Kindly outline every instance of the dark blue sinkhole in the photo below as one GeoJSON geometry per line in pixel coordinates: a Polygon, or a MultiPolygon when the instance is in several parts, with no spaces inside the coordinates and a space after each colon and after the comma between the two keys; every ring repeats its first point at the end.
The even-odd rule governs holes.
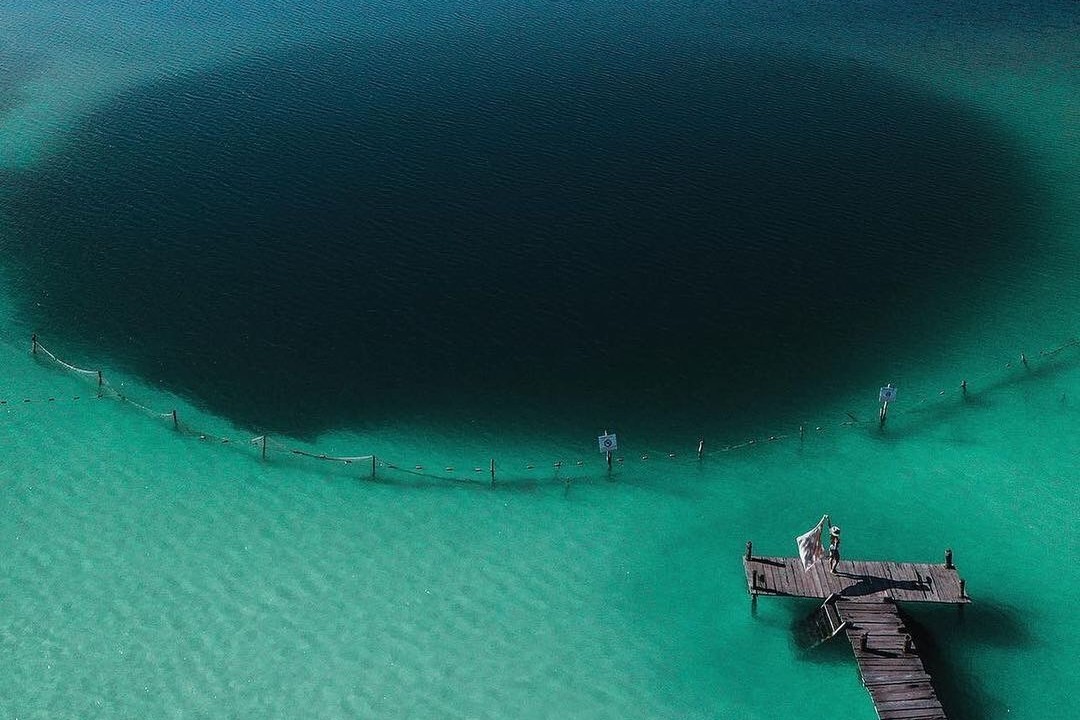
{"type": "Polygon", "coordinates": [[[907,341],[979,295],[980,273],[1001,265],[1021,238],[1022,171],[1009,139],[963,108],[854,62],[686,50],[474,40],[456,43],[370,41],[243,63],[138,87],[88,115],[54,156],[12,178],[4,208],[6,260],[23,280],[14,288],[31,324],[52,341],[134,372],[249,427],[306,435],[341,426],[377,426],[416,415],[583,414],[594,422],[620,417],[704,419],[778,402],[851,371],[862,347],[896,340],[896,327],[908,327],[907,341]]]}

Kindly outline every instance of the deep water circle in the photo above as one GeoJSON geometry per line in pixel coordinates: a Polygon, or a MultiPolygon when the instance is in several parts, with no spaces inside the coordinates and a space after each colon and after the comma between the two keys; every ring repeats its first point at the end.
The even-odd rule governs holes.
{"type": "Polygon", "coordinates": [[[478,39],[462,44],[357,43],[249,62],[138,87],[89,115],[57,155],[18,176],[7,209],[9,259],[27,277],[25,306],[40,333],[97,347],[103,363],[115,362],[248,426],[306,435],[341,425],[382,423],[438,408],[467,415],[557,406],[612,416],[678,413],[709,417],[784,396],[848,370],[853,349],[889,338],[899,323],[922,328],[932,316],[934,293],[974,291],[980,270],[999,262],[1014,236],[1018,164],[1008,142],[962,108],[854,62],[592,46],[528,46],[478,39]]]}

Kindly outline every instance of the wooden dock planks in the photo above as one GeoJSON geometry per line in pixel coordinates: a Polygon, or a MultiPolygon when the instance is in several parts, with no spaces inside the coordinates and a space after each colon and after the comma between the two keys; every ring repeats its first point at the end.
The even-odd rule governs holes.
{"type": "Polygon", "coordinates": [[[871,697],[880,720],[948,720],[936,695],[930,677],[897,609],[896,602],[926,602],[964,605],[972,602],[962,589],[962,581],[956,568],[944,564],[902,563],[883,561],[841,561],[836,575],[829,571],[827,562],[820,562],[806,571],[798,558],[744,556],[743,561],[748,589],[752,597],[767,595],[824,599],[835,593],[839,597],[835,606],[858,663],[861,678],[871,697]],[[754,585],[755,572],[760,580],[754,585]]]}
{"type": "Polygon", "coordinates": [[[805,572],[798,558],[755,557],[743,560],[748,590],[753,595],[781,595],[824,599],[834,592],[844,597],[872,599],[887,596],[900,601],[964,604],[970,603],[970,598],[960,592],[960,578],[956,567],[949,568],[944,565],[869,561],[841,561],[837,576],[829,572],[827,563],[819,563],[805,572]],[[753,571],[759,574],[758,587],[753,586],[753,571]]]}
{"type": "Polygon", "coordinates": [[[858,662],[861,678],[871,697],[880,720],[945,720],[946,714],[934,691],[931,680],[894,602],[885,598],[839,600],[836,605],[841,618],[847,622],[846,634],[858,662]]]}

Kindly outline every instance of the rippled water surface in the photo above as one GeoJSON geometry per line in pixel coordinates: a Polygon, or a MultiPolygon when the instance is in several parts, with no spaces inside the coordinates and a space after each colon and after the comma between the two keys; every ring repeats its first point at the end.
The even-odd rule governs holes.
{"type": "Polygon", "coordinates": [[[1077,290],[1076,100],[1077,10],[1068,4],[1021,8],[999,2],[956,13],[927,4],[726,6],[566,3],[293,8],[262,1],[176,10],[34,3],[14,3],[0,34],[0,243],[4,289],[0,324],[0,414],[4,427],[0,634],[12,663],[0,686],[0,706],[16,717],[711,717],[869,716],[874,711],[844,648],[800,653],[790,627],[810,606],[766,599],[752,617],[737,559],[746,539],[768,555],[793,552],[791,539],[828,511],[843,527],[850,557],[932,561],[951,545],[975,602],[960,622],[952,608],[913,610],[951,718],[1067,716],[1080,628],[1074,617],[1076,488],[1077,290]],[[51,352],[107,378],[108,387],[30,355],[33,332],[51,352]],[[601,430],[618,431],[621,447],[610,474],[594,448],[601,430]],[[884,433],[876,427],[878,385],[901,388],[884,433]],[[1050,606],[1029,591],[1050,577],[1061,584],[1050,606]],[[332,464],[292,452],[369,458],[332,464]]]}

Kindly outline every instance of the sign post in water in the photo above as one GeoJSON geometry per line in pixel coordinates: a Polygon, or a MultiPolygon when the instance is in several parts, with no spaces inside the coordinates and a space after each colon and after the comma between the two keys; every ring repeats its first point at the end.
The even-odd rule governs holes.
{"type": "Polygon", "coordinates": [[[879,393],[879,402],[882,403],[879,415],[879,427],[883,428],[886,423],[889,403],[895,400],[897,393],[897,389],[890,383],[885,386],[880,388],[879,393]]]}
{"type": "Polygon", "coordinates": [[[610,469],[612,465],[612,455],[618,448],[616,435],[605,430],[603,434],[598,437],[598,443],[600,451],[605,454],[608,468],[610,469]]]}

